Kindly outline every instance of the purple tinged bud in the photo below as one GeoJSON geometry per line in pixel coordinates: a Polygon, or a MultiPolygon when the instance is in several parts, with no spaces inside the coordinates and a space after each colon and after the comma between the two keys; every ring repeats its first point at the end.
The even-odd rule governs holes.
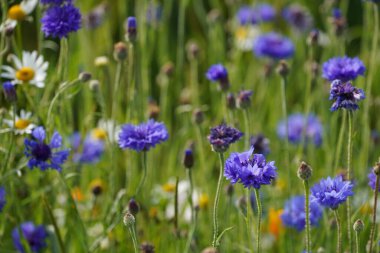
{"type": "Polygon", "coordinates": [[[193,112],[193,122],[197,124],[198,125],[202,124],[204,120],[204,114],[202,110],[198,108],[196,108],[193,112]]]}
{"type": "Polygon", "coordinates": [[[184,155],[183,160],[183,164],[186,169],[191,169],[193,167],[194,163],[194,157],[193,150],[191,149],[186,149],[184,155]]]}
{"type": "Polygon", "coordinates": [[[285,77],[289,74],[289,67],[286,61],[282,60],[281,60],[278,65],[277,70],[277,72],[280,76],[285,77]]]}
{"type": "Polygon", "coordinates": [[[126,23],[126,36],[128,41],[131,42],[135,42],[137,37],[137,22],[136,18],[132,16],[133,17],[128,17],[126,23]]]}
{"type": "Polygon", "coordinates": [[[126,59],[128,54],[127,48],[126,44],[122,42],[119,42],[114,45],[114,56],[115,60],[120,61],[122,61],[126,59]]]}
{"type": "Polygon", "coordinates": [[[134,198],[131,198],[128,204],[128,212],[132,214],[134,216],[136,216],[138,213],[140,209],[140,206],[139,205],[134,198]]]}
{"type": "Polygon", "coordinates": [[[364,228],[364,222],[361,220],[359,219],[354,223],[353,228],[355,232],[361,232],[364,228]]]}
{"type": "Polygon", "coordinates": [[[375,163],[377,164],[373,167],[373,171],[375,175],[379,175],[380,173],[380,163],[375,163]]]}
{"type": "Polygon", "coordinates": [[[227,108],[231,109],[232,110],[236,108],[236,101],[235,97],[233,93],[228,93],[226,96],[226,100],[227,108]]]}
{"type": "Polygon", "coordinates": [[[142,253],[153,253],[155,252],[155,248],[153,244],[147,242],[143,242],[140,246],[140,249],[142,253]]]}
{"type": "Polygon", "coordinates": [[[312,175],[312,169],[308,164],[303,161],[302,161],[298,169],[297,174],[300,179],[305,181],[309,180],[312,175]]]}
{"type": "Polygon", "coordinates": [[[242,90],[244,91],[240,91],[237,97],[237,106],[242,109],[246,109],[250,107],[251,103],[251,97],[253,93],[252,91],[248,90],[242,90]]]}
{"type": "Polygon", "coordinates": [[[17,93],[15,87],[12,83],[8,81],[3,83],[3,89],[6,99],[11,102],[15,102],[17,99],[17,93]]]}

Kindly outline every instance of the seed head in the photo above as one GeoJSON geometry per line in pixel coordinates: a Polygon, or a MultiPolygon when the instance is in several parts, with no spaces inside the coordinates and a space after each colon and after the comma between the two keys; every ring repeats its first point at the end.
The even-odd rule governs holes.
{"type": "Polygon", "coordinates": [[[297,174],[300,179],[305,181],[310,179],[310,178],[312,174],[312,168],[306,163],[302,161],[298,169],[297,174]]]}
{"type": "Polygon", "coordinates": [[[135,218],[131,213],[127,212],[124,214],[123,221],[125,226],[129,227],[134,225],[135,223],[135,218]]]}
{"type": "Polygon", "coordinates": [[[364,224],[362,220],[358,219],[354,224],[353,227],[354,231],[359,232],[361,232],[364,228],[364,224]]]}

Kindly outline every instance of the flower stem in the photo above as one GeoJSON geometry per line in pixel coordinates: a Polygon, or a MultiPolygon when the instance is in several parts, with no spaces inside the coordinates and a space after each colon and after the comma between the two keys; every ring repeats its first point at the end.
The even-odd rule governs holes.
{"type": "Polygon", "coordinates": [[[309,185],[308,180],[304,180],[305,198],[305,210],[306,218],[305,222],[306,234],[306,251],[309,253],[311,252],[311,243],[310,226],[310,212],[309,210],[310,206],[309,197],[310,194],[309,189],[309,185]]]}
{"type": "Polygon", "coordinates": [[[369,253],[372,253],[373,251],[373,244],[375,232],[376,222],[377,204],[377,200],[379,189],[380,176],[376,175],[376,179],[374,195],[374,205],[372,217],[372,221],[370,234],[370,238],[369,243],[370,241],[369,248],[369,253]]]}
{"type": "MultiPolygon", "coordinates": [[[[286,167],[289,167],[290,162],[289,159],[289,140],[288,121],[287,114],[286,95],[286,86],[287,82],[286,77],[282,77],[281,82],[281,87],[282,107],[282,111],[285,124],[285,154],[286,167]]],[[[288,171],[288,182],[291,182],[290,178],[290,170],[286,170],[288,171]]]]}
{"type": "Polygon", "coordinates": [[[135,230],[135,225],[133,224],[129,226],[129,231],[131,235],[133,243],[134,248],[134,252],[136,253],[140,252],[138,250],[138,245],[137,238],[135,230]]]}
{"type": "Polygon", "coordinates": [[[186,169],[188,176],[189,183],[190,187],[189,192],[189,197],[188,197],[191,210],[191,219],[192,223],[194,223],[194,219],[195,219],[194,215],[194,211],[193,198],[192,199],[193,193],[193,184],[192,173],[192,169],[186,169]]]}
{"type": "Polygon", "coordinates": [[[341,155],[343,140],[344,133],[346,128],[346,113],[343,113],[341,125],[339,133],[337,146],[335,155],[335,159],[333,169],[337,169],[338,165],[341,155]]]}
{"type": "Polygon", "coordinates": [[[337,226],[338,234],[337,252],[337,253],[341,253],[342,244],[342,240],[341,225],[339,215],[337,210],[333,210],[335,217],[337,226]]]}
{"type": "Polygon", "coordinates": [[[248,187],[246,190],[246,204],[247,202],[246,211],[246,223],[248,239],[248,242],[251,242],[252,238],[251,233],[251,220],[250,209],[251,211],[250,204],[250,190],[248,187]]]}
{"type": "Polygon", "coordinates": [[[256,203],[257,204],[258,216],[257,233],[256,250],[257,253],[260,253],[261,244],[260,243],[261,225],[262,207],[260,198],[259,189],[254,188],[255,193],[256,203]]]}
{"type": "MultiPolygon", "coordinates": [[[[351,170],[352,150],[352,115],[351,111],[348,111],[348,135],[347,156],[347,180],[350,181],[351,179],[351,170]]],[[[346,205],[347,211],[347,228],[348,244],[349,252],[352,252],[352,246],[351,227],[352,229],[351,222],[351,200],[349,196],[347,199],[347,207],[346,205]]]]}
{"type": "Polygon", "coordinates": [[[142,156],[142,160],[143,174],[138,186],[136,190],[135,196],[139,196],[138,195],[142,187],[143,186],[146,179],[147,173],[147,152],[145,151],[143,151],[142,156]]]}
{"type": "Polygon", "coordinates": [[[216,193],[214,202],[213,215],[213,237],[212,246],[216,248],[217,247],[218,247],[217,243],[218,231],[218,211],[219,197],[222,186],[222,180],[224,165],[224,158],[223,153],[219,153],[220,167],[219,176],[216,193]]]}
{"type": "Polygon", "coordinates": [[[250,147],[249,142],[250,135],[249,126],[249,116],[248,109],[244,109],[243,112],[244,117],[245,131],[245,147],[243,148],[248,148],[250,147]]]}
{"type": "Polygon", "coordinates": [[[359,241],[360,243],[359,238],[359,231],[356,231],[355,234],[356,248],[356,253],[360,253],[359,249],[360,247],[359,241]]]}

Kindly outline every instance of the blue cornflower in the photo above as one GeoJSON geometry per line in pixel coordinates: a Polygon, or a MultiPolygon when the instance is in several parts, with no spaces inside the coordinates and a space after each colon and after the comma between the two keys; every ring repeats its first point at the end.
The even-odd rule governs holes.
{"type": "MultiPolygon", "coordinates": [[[[290,227],[295,228],[298,232],[302,231],[305,227],[306,222],[305,221],[306,217],[305,208],[305,196],[301,195],[293,197],[285,203],[284,211],[281,215],[281,219],[284,225],[290,227]]],[[[310,223],[312,226],[316,226],[322,216],[322,209],[315,199],[312,196],[310,199],[309,211],[310,223]]]]}
{"type": "Polygon", "coordinates": [[[283,59],[292,57],[294,54],[294,46],[291,40],[277,33],[272,32],[270,33],[264,34],[260,36],[254,41],[254,45],[253,50],[257,57],[267,57],[275,59],[283,59]]]}
{"type": "Polygon", "coordinates": [[[284,9],[282,14],[285,20],[295,29],[302,32],[306,32],[310,30],[313,26],[313,19],[309,11],[305,8],[304,7],[297,4],[292,4],[284,9]]]}
{"type": "Polygon", "coordinates": [[[259,22],[259,18],[255,10],[250,6],[241,6],[236,15],[238,21],[240,25],[242,25],[255,24],[259,22]]]}
{"type": "Polygon", "coordinates": [[[133,41],[136,40],[137,32],[137,21],[135,17],[128,17],[126,22],[125,25],[126,34],[127,38],[129,41],[133,41]]]}
{"type": "Polygon", "coordinates": [[[229,145],[239,140],[243,135],[243,133],[239,131],[239,130],[232,127],[227,126],[226,124],[222,123],[222,124],[210,129],[210,134],[208,137],[208,139],[212,147],[212,149],[216,152],[224,152],[228,149],[229,145]]]}
{"type": "Polygon", "coordinates": [[[8,81],[3,83],[3,89],[5,97],[7,100],[13,102],[17,100],[17,93],[15,87],[15,85],[11,83],[13,82],[8,81]]]}
{"type": "Polygon", "coordinates": [[[0,187],[0,212],[2,211],[6,203],[6,192],[4,187],[0,187]]]}
{"type": "Polygon", "coordinates": [[[253,147],[255,153],[266,155],[270,153],[269,143],[270,143],[269,139],[267,138],[262,134],[258,134],[254,136],[251,136],[250,141],[251,147],[253,147]]]}
{"type": "Polygon", "coordinates": [[[342,57],[338,57],[332,58],[325,62],[322,67],[322,77],[330,81],[333,81],[337,79],[344,82],[356,79],[359,75],[363,76],[366,69],[362,61],[358,57],[352,58],[346,56],[342,57]]]}
{"type": "Polygon", "coordinates": [[[20,230],[22,234],[22,235],[28,244],[31,250],[31,251],[36,253],[41,251],[42,249],[46,247],[46,238],[48,237],[48,233],[43,225],[36,226],[31,222],[26,222],[21,224],[20,228],[17,227],[13,229],[12,233],[12,237],[15,248],[20,252],[25,253],[25,250],[22,243],[21,238],[19,231],[20,230]]]}
{"type": "Polygon", "coordinates": [[[241,183],[246,188],[251,188],[260,189],[261,186],[270,184],[276,177],[277,175],[276,171],[277,169],[274,164],[274,161],[266,162],[264,155],[260,154],[253,154],[253,148],[249,149],[251,150],[241,153],[232,153],[225,163],[225,168],[224,175],[232,184],[241,183]]]}
{"type": "Polygon", "coordinates": [[[332,12],[332,16],[336,19],[339,19],[343,17],[342,12],[339,8],[333,8],[332,12]]]}
{"type": "Polygon", "coordinates": [[[92,164],[97,163],[104,152],[105,147],[105,143],[102,139],[94,138],[93,136],[89,135],[84,139],[83,143],[81,143],[81,137],[79,133],[75,133],[71,138],[71,144],[73,149],[75,153],[73,156],[73,161],[79,163],[88,163],[92,164]]]}
{"type": "Polygon", "coordinates": [[[61,5],[65,3],[70,3],[73,1],[71,0],[40,0],[41,4],[49,5],[47,4],[56,5],[61,5]]]}
{"type": "Polygon", "coordinates": [[[53,152],[53,149],[56,149],[62,147],[62,137],[58,132],[54,132],[49,145],[45,143],[46,135],[44,128],[40,126],[35,128],[32,133],[33,139],[24,139],[25,149],[24,153],[29,159],[28,163],[28,167],[32,169],[35,167],[39,167],[41,170],[45,170],[49,168],[55,169],[61,172],[61,166],[66,160],[69,155],[69,150],[67,149],[53,152]]]}
{"type": "Polygon", "coordinates": [[[254,7],[254,8],[257,12],[259,17],[259,20],[262,22],[268,22],[274,20],[274,19],[276,15],[276,10],[270,4],[262,3],[264,4],[259,4],[254,7]]]}
{"type": "MultiPolygon", "coordinates": [[[[298,113],[289,116],[287,121],[288,123],[288,139],[292,144],[297,144],[301,142],[304,134],[307,142],[313,142],[315,146],[319,146],[322,144],[323,128],[322,124],[317,117],[311,114],[306,117],[305,115],[298,113]]],[[[278,124],[277,133],[280,138],[285,139],[286,137],[286,126],[285,119],[278,124]]]]}
{"type": "Polygon", "coordinates": [[[312,194],[320,205],[336,210],[341,203],[345,202],[348,197],[353,195],[353,184],[349,181],[343,181],[342,176],[338,176],[333,179],[329,177],[327,179],[323,179],[318,183],[314,185],[311,189],[312,194]]]}
{"type": "Polygon", "coordinates": [[[47,37],[49,36],[62,39],[63,37],[67,37],[69,33],[77,31],[81,28],[81,14],[78,8],[70,3],[65,5],[57,6],[53,6],[48,9],[45,13],[41,20],[42,24],[42,30],[47,37]]]}
{"type": "MultiPolygon", "coordinates": [[[[376,186],[376,176],[374,172],[372,171],[368,174],[368,178],[369,180],[368,185],[373,189],[371,190],[375,190],[376,186]]],[[[378,190],[380,193],[380,186],[378,190]]]]}
{"type": "Polygon", "coordinates": [[[139,152],[142,151],[147,151],[154,147],[158,144],[167,140],[169,136],[166,128],[163,123],[157,122],[151,119],[146,122],[139,125],[126,124],[122,126],[121,132],[119,134],[119,138],[118,142],[120,147],[123,149],[132,149],[139,152]]]}
{"type": "Polygon", "coordinates": [[[212,82],[219,82],[220,86],[221,89],[225,91],[226,90],[229,88],[229,83],[228,72],[226,68],[221,64],[215,64],[210,67],[206,73],[206,78],[212,82]]]}
{"type": "Polygon", "coordinates": [[[331,108],[331,111],[335,111],[339,109],[340,108],[350,110],[357,110],[359,107],[357,103],[359,101],[364,99],[365,97],[364,91],[361,89],[354,87],[350,81],[346,82],[343,82],[339,80],[336,80],[331,83],[330,95],[329,99],[334,101],[334,102],[331,108]]]}

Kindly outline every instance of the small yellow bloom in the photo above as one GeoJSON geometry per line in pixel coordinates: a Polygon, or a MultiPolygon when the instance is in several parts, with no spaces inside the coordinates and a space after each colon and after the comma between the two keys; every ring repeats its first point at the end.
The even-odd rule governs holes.
{"type": "Polygon", "coordinates": [[[167,183],[162,186],[162,187],[165,192],[169,193],[173,193],[175,190],[175,184],[173,183],[167,183]]]}
{"type": "Polygon", "coordinates": [[[269,213],[269,220],[268,229],[271,234],[276,237],[276,239],[278,238],[280,234],[283,230],[283,226],[282,221],[280,215],[281,215],[283,211],[282,209],[278,210],[276,210],[272,208],[270,208],[269,213]]]}
{"type": "Polygon", "coordinates": [[[29,120],[25,119],[19,119],[15,121],[15,128],[21,130],[25,129],[32,123],[29,120]]]}
{"type": "Polygon", "coordinates": [[[103,181],[99,178],[95,179],[90,182],[90,188],[92,193],[96,196],[100,195],[104,190],[105,189],[105,185],[103,181]]]}
{"type": "Polygon", "coordinates": [[[209,198],[207,194],[201,194],[199,198],[199,202],[198,204],[201,210],[202,209],[207,209],[209,204],[209,198]]]}
{"type": "Polygon", "coordinates": [[[26,82],[28,82],[33,79],[35,75],[35,71],[32,68],[28,67],[23,67],[17,71],[16,74],[16,78],[21,81],[26,82]]]}
{"type": "Polygon", "coordinates": [[[104,129],[100,128],[95,128],[92,132],[92,134],[93,138],[97,139],[101,139],[102,140],[106,139],[107,135],[107,133],[104,129]]]}
{"type": "Polygon", "coordinates": [[[27,15],[23,9],[22,10],[21,5],[17,4],[10,7],[10,9],[8,11],[8,18],[14,20],[20,21],[24,19],[25,19],[26,15],[27,15]]]}
{"type": "Polygon", "coordinates": [[[149,210],[149,217],[152,218],[157,218],[158,214],[158,210],[157,207],[151,207],[149,210]]]}

